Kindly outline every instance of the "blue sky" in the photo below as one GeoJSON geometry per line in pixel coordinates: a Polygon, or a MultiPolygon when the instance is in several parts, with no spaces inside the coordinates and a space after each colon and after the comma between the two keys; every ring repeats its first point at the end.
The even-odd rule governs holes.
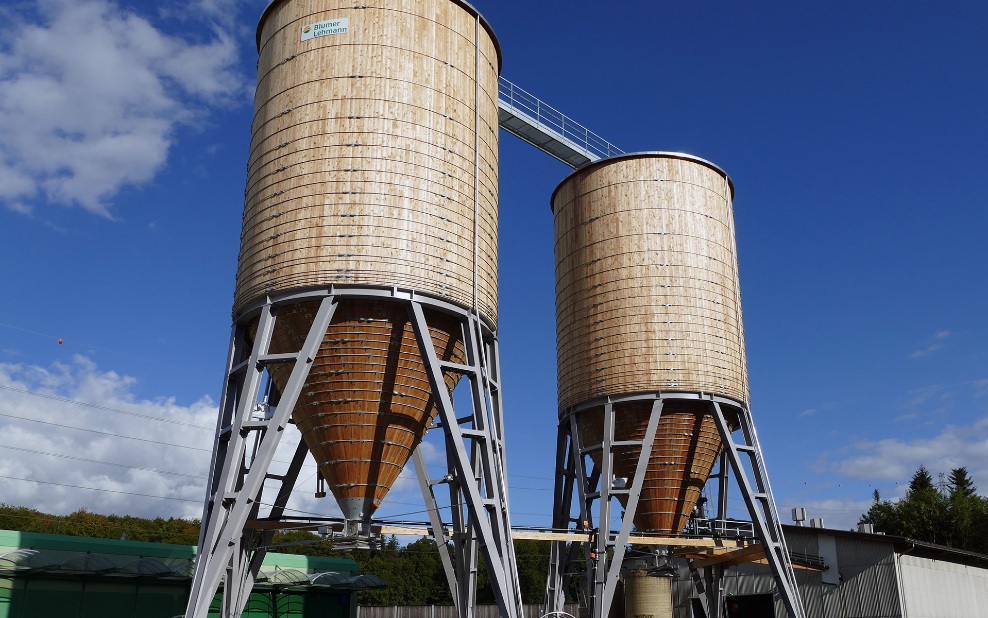
{"type": "MultiPolygon", "coordinates": [[[[966,464],[982,492],[988,491],[988,293],[986,155],[988,140],[988,8],[972,2],[691,3],[475,2],[502,42],[503,75],[626,150],[684,150],[727,169],[737,189],[735,205],[753,411],[784,520],[797,505],[834,527],[852,527],[876,488],[893,499],[920,463],[936,474],[966,464]]],[[[202,0],[169,4],[100,0],[13,2],[0,7],[0,299],[0,501],[66,513],[83,506],[98,512],[198,516],[228,338],[249,134],[254,63],[253,30],[265,1],[202,0]]],[[[513,524],[549,525],[556,417],[551,192],[569,169],[507,134],[501,133],[500,318],[513,524]]],[[[395,488],[381,514],[415,513],[418,489],[408,481],[395,488]]],[[[298,493],[297,509],[335,513],[335,506],[298,493]]]]}

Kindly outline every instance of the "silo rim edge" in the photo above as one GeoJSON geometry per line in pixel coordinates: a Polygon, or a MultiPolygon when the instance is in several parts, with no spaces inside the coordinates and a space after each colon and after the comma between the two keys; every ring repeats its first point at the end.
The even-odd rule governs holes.
{"type": "MultiPolygon", "coordinates": [[[[472,5],[464,0],[448,0],[466,9],[472,15],[479,18],[482,25],[490,36],[495,47],[498,60],[498,74],[500,75],[503,65],[502,49],[497,36],[492,27],[485,17],[472,5]]],[[[261,31],[264,23],[269,13],[275,5],[280,3],[285,0],[271,0],[262,12],[258,20],[255,37],[257,51],[260,52],[261,38],[261,31]]]]}
{"type": "Polygon", "coordinates": [[[711,168],[723,176],[727,181],[730,188],[732,202],[735,195],[735,189],[733,181],[724,169],[712,162],[697,156],[682,152],[668,151],[638,151],[640,152],[625,153],[597,160],[586,164],[572,171],[559,182],[550,197],[550,211],[555,215],[554,202],[559,189],[574,176],[598,166],[625,159],[655,157],[674,158],[696,162],[711,168]]]}

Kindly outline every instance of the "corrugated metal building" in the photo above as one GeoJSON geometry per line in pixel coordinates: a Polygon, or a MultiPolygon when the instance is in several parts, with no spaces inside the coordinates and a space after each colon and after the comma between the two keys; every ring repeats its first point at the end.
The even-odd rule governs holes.
{"type": "MultiPolygon", "coordinates": [[[[796,575],[808,618],[968,618],[988,616],[988,556],[962,551],[901,537],[818,528],[784,526],[787,543],[792,554],[822,558],[826,570],[796,569],[796,575]]],[[[767,566],[756,564],[728,568],[724,580],[724,593],[727,598],[727,618],[771,618],[771,614],[752,608],[774,606],[774,617],[785,618],[786,614],[767,566]]],[[[697,596],[686,567],[681,565],[673,585],[675,618],[695,618],[691,600],[697,596]]]]}

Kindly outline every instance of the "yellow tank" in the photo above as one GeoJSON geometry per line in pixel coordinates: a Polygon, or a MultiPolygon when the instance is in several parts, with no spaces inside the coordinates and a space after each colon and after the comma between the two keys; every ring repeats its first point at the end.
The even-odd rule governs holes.
{"type": "Polygon", "coordinates": [[[630,570],[623,573],[624,582],[624,618],[673,618],[672,589],[672,578],[667,576],[651,576],[644,570],[630,570]]]}

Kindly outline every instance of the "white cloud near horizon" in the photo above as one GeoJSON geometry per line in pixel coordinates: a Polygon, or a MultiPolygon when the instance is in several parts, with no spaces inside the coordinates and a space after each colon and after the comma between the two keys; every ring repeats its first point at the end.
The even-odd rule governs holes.
{"type": "Polygon", "coordinates": [[[823,518],[825,528],[841,530],[856,530],[858,521],[863,514],[867,512],[872,503],[871,499],[861,500],[824,499],[822,500],[807,500],[798,502],[782,503],[778,505],[780,521],[786,524],[795,523],[792,519],[792,509],[798,507],[805,508],[807,513],[807,519],[802,525],[810,526],[810,520],[823,518]]]}
{"type": "MultiPolygon", "coordinates": [[[[15,13],[7,9],[0,31],[0,201],[13,211],[30,214],[39,202],[79,207],[105,217],[112,217],[110,200],[123,187],[140,185],[151,180],[165,165],[178,126],[193,122],[203,109],[240,99],[247,83],[239,72],[237,39],[218,26],[212,28],[208,41],[192,40],[162,32],[144,17],[124,9],[111,0],[37,0],[35,14],[15,13]]],[[[208,19],[235,6],[225,0],[198,0],[192,4],[208,19]]]]}
{"type": "Polygon", "coordinates": [[[174,517],[200,517],[216,416],[216,404],[207,396],[189,405],[180,405],[172,399],[140,400],[131,395],[136,380],[112,371],[102,371],[86,357],[77,356],[69,363],[56,363],[48,367],[0,363],[0,425],[4,430],[0,442],[0,487],[6,504],[24,506],[55,514],[66,514],[82,508],[105,514],[174,517]]]}
{"type": "Polygon", "coordinates": [[[876,480],[907,483],[920,465],[924,465],[932,474],[949,473],[952,468],[965,466],[982,493],[988,489],[988,415],[968,425],[950,425],[943,428],[938,434],[923,438],[907,439],[893,438],[878,440],[857,440],[850,445],[848,454],[828,456],[825,465],[844,476],[860,480],[876,480]]]}
{"type": "MultiPolygon", "coordinates": [[[[57,362],[47,367],[0,362],[0,502],[62,515],[84,508],[96,513],[150,517],[197,518],[201,516],[218,409],[218,404],[206,395],[186,406],[169,397],[141,399],[134,395],[137,379],[100,368],[87,357],[76,355],[68,362],[57,362]]],[[[305,463],[288,505],[290,514],[341,515],[332,495],[324,499],[315,499],[315,465],[310,456],[305,463]]],[[[382,513],[421,513],[422,500],[412,467],[408,465],[384,502],[382,513]]],[[[271,473],[284,473],[301,436],[291,425],[277,452],[271,473]]],[[[440,455],[427,443],[424,452],[428,463],[439,463],[440,455]]],[[[271,482],[262,500],[271,500],[277,486],[271,482]]]]}

